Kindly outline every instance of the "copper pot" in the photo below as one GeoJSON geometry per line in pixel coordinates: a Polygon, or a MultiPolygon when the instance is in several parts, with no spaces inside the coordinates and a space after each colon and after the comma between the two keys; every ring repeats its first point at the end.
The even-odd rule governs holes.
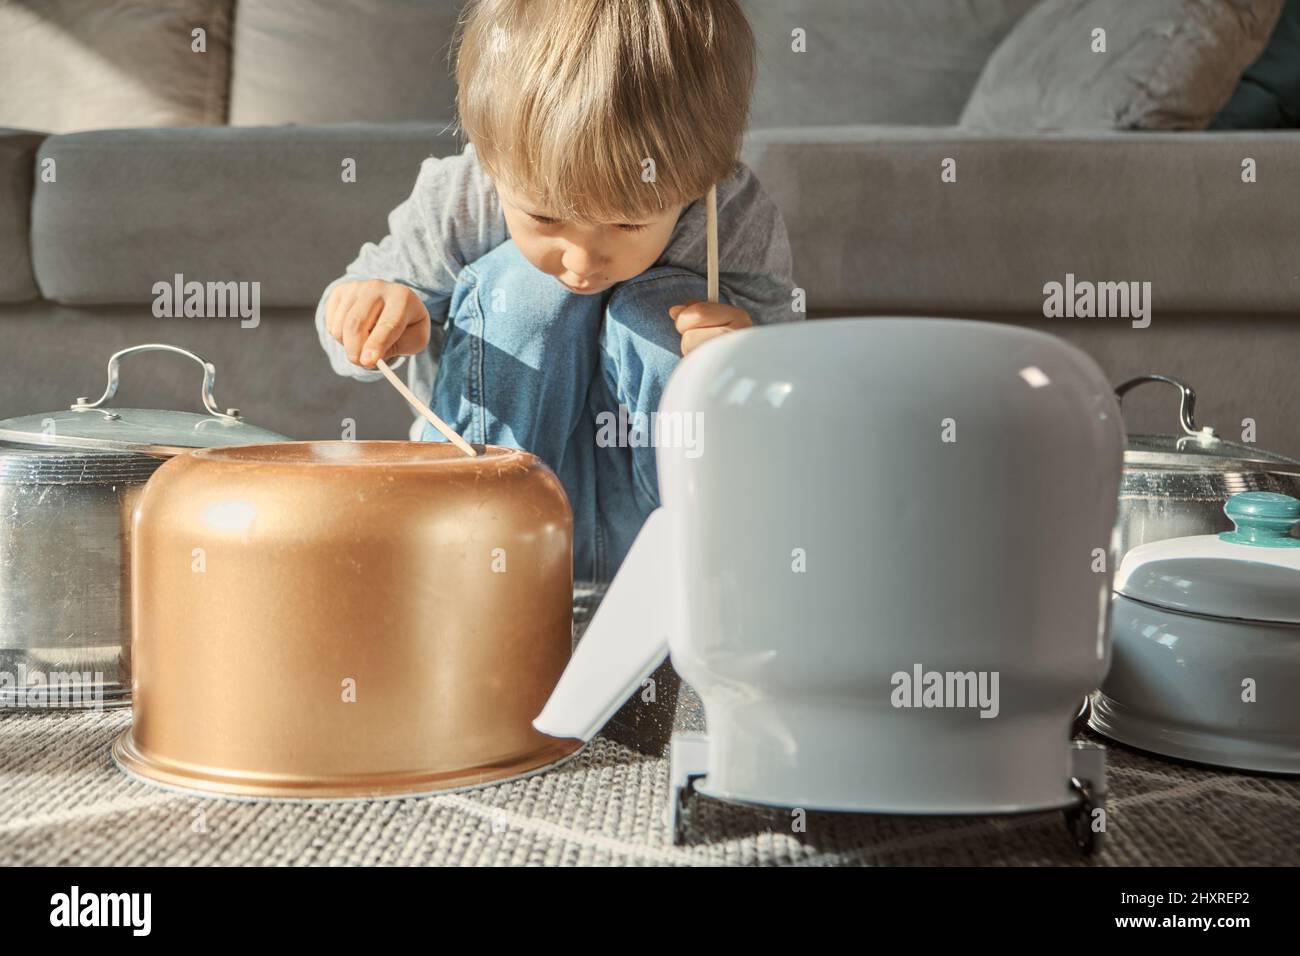
{"type": "Polygon", "coordinates": [[[194,451],[166,462],[150,479],[134,513],[133,726],[116,741],[113,755],[124,768],[156,782],[194,790],[252,796],[362,797],[437,791],[497,781],[552,764],[576,750],[579,742],[545,737],[530,726],[568,662],[572,644],[572,514],[560,481],[538,458],[520,450],[484,445],[475,459],[444,443],[365,441],[287,443],[194,451]]]}

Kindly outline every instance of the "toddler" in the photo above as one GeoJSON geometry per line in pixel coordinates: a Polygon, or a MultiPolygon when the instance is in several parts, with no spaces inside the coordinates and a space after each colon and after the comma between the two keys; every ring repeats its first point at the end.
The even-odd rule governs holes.
{"type": "MultiPolygon", "coordinates": [[[[424,160],[410,197],[390,213],[388,236],[364,246],[345,274],[325,288],[316,316],[318,334],[336,372],[363,380],[377,378],[376,360],[411,357],[410,387],[469,442],[522,448],[541,458],[560,478],[574,511],[574,579],[605,582],[612,578],[646,517],[659,503],[654,447],[601,440],[598,420],[649,420],[679,359],[710,340],[750,325],[793,320],[790,248],[781,216],[750,170],[738,161],[754,77],[754,36],[736,0],[475,0],[466,6],[457,30],[458,120],[467,143],[457,156],[424,160]],[[706,302],[705,195],[717,187],[721,301],[706,302]]],[[[446,440],[419,418],[412,438],[446,440]]]]}

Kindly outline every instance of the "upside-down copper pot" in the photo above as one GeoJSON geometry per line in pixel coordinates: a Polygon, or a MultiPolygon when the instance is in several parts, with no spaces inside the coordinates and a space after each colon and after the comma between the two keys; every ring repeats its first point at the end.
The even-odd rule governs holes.
{"type": "Polygon", "coordinates": [[[525,452],[487,445],[472,459],[446,443],[342,441],[285,443],[198,451],[171,459],[151,477],[134,514],[134,725],[114,744],[114,756],[127,770],[159,783],[194,790],[248,796],[361,797],[437,791],[504,779],[550,765],[578,749],[575,741],[545,737],[530,726],[569,661],[572,639],[572,515],[560,481],[539,459],[525,452]]]}

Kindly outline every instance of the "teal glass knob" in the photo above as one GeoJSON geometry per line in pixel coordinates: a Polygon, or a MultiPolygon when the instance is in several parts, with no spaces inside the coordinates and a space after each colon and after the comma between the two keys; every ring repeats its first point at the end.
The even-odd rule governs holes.
{"type": "Polygon", "coordinates": [[[1220,539],[1227,542],[1260,547],[1287,548],[1300,547],[1300,538],[1293,537],[1291,533],[1295,525],[1300,522],[1300,501],[1289,496],[1272,492],[1244,492],[1230,496],[1223,509],[1235,526],[1233,531],[1220,533],[1220,539]]]}

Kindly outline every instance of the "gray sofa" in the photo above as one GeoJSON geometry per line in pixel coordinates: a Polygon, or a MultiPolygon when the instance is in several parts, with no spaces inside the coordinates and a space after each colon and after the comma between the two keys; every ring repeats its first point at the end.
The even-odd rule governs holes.
{"type": "MultiPolygon", "coordinates": [[[[945,315],[1032,325],[1078,343],[1117,381],[1150,370],[1185,378],[1201,392],[1200,418],[1230,437],[1252,418],[1260,446],[1300,455],[1299,389],[1290,367],[1300,300],[1300,256],[1294,236],[1300,198],[1289,172],[1300,158],[1300,133],[986,133],[957,126],[963,105],[993,47],[1035,0],[824,2],[748,4],[760,44],[760,82],[744,156],[784,213],[811,316],[945,315]],[[1146,329],[1119,318],[1044,318],[1044,285],[1071,275],[1090,281],[1150,281],[1154,316],[1146,329]],[[819,55],[790,53],[791,32],[802,22],[819,55]],[[1259,182],[1241,182],[1241,161],[1258,163],[1259,182]],[[940,178],[947,159],[956,160],[957,182],[940,178]]],[[[452,95],[445,81],[422,86],[419,79],[443,69],[452,6],[397,0],[316,3],[314,48],[292,37],[293,3],[206,0],[200,5],[230,14],[226,119],[274,125],[177,125],[46,133],[0,131],[0,417],[55,409],[102,390],[105,358],[118,348],[153,340],[189,346],[215,361],[219,403],[241,408],[250,421],[299,438],[337,437],[351,419],[359,437],[404,437],[411,416],[391,388],[336,378],[320,352],[310,322],[320,291],[350,261],[363,241],[383,236],[387,211],[408,193],[420,159],[459,148],[438,99],[452,95]],[[262,321],[247,329],[235,318],[159,318],[152,315],[153,286],[180,273],[188,280],[259,282],[262,321]],[[388,31],[413,66],[385,100],[379,71],[356,56],[358,78],[333,99],[312,96],[311,76],[337,75],[337,57],[318,33],[344,47],[363,21],[369,31],[388,31]],[[357,182],[341,182],[340,162],[357,159],[357,182]],[[330,6],[352,13],[328,22],[330,6]],[[432,44],[420,29],[444,31],[432,44]],[[58,178],[43,182],[49,159],[58,178]]],[[[124,368],[120,404],[196,406],[198,382],[191,364],[166,356],[136,358],[124,368]]],[[[1177,424],[1170,394],[1133,395],[1131,429],[1170,431],[1177,424]]],[[[84,109],[47,126],[75,129],[85,125],[84,109]]],[[[32,118],[0,111],[0,126],[32,118]]],[[[0,17],[28,6],[1,0],[0,17]]],[[[168,0],[177,9],[200,0],[168,0]]]]}

